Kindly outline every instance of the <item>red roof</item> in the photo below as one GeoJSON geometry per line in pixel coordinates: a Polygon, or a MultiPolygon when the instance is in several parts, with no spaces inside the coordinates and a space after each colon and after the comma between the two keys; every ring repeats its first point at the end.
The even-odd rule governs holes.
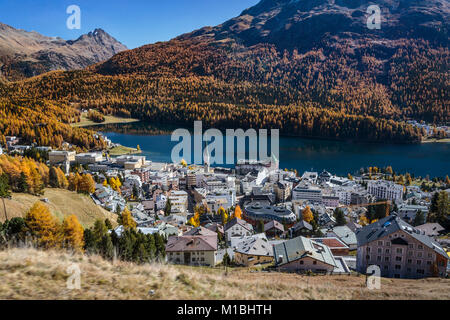
{"type": "Polygon", "coordinates": [[[313,238],[314,241],[319,242],[327,246],[331,249],[339,249],[337,248],[347,249],[348,247],[347,245],[337,238],[335,237],[329,237],[327,238],[313,238]]]}

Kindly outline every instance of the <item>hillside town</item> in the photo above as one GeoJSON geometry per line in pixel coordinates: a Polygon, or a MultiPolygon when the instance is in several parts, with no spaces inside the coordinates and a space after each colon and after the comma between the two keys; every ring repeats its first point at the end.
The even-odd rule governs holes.
{"type": "MultiPolygon", "coordinates": [[[[135,221],[137,232],[147,235],[159,234],[165,242],[165,261],[172,264],[215,267],[219,266],[258,267],[284,272],[327,274],[350,274],[356,272],[365,274],[369,266],[378,266],[383,277],[402,278],[447,277],[449,270],[449,207],[448,200],[450,189],[426,188],[409,183],[399,184],[391,168],[362,170],[358,176],[341,177],[327,171],[302,173],[280,168],[278,159],[274,156],[267,162],[239,161],[234,168],[211,167],[206,157],[204,165],[188,165],[184,160],[180,163],[158,163],[147,160],[145,156],[128,154],[112,157],[106,152],[79,153],[48,148],[39,148],[48,153],[48,167],[59,167],[67,176],[75,166],[83,173],[89,174],[95,179],[95,191],[89,195],[96,204],[111,212],[119,215],[127,208],[135,221]],[[445,196],[446,202],[438,199],[445,196]]],[[[11,155],[35,147],[12,144],[14,137],[8,137],[11,155]]],[[[125,231],[123,225],[119,225],[112,231],[119,238],[125,231]]]]}

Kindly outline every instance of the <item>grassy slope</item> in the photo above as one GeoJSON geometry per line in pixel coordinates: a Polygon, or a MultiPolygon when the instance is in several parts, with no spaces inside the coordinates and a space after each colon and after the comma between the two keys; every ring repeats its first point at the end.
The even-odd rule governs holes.
{"type": "Polygon", "coordinates": [[[114,124],[131,123],[141,121],[137,119],[127,118],[123,118],[109,115],[105,115],[105,121],[101,123],[96,123],[88,119],[86,114],[84,112],[81,116],[81,120],[80,122],[71,124],[72,127],[84,127],[102,125],[110,124],[114,124]]]}
{"type": "Polygon", "coordinates": [[[122,146],[116,146],[118,147],[111,148],[109,151],[110,155],[113,156],[129,155],[133,155],[142,153],[143,152],[134,148],[122,146]]]}
{"type": "MultiPolygon", "coordinates": [[[[65,190],[59,189],[45,189],[45,193],[44,196],[38,197],[27,194],[13,194],[11,200],[5,200],[8,218],[17,217],[23,217],[35,202],[47,197],[49,201],[47,205],[55,216],[62,220],[66,215],[75,214],[78,218],[83,227],[88,227],[92,225],[96,219],[102,219],[109,218],[113,224],[116,220],[116,215],[105,210],[94,203],[92,199],[88,196],[65,190]]],[[[0,222],[5,220],[3,205],[0,201],[0,222]]]]}
{"type": "Polygon", "coordinates": [[[32,249],[12,249],[0,252],[0,299],[185,299],[189,300],[222,299],[226,300],[235,299],[393,299],[450,299],[450,280],[436,279],[414,280],[382,279],[382,290],[369,291],[365,286],[365,276],[319,276],[309,277],[290,274],[250,272],[242,269],[233,270],[226,274],[223,269],[196,268],[153,264],[138,266],[129,263],[117,262],[113,264],[98,257],[81,256],[64,253],[39,251],[32,249]],[[67,290],[66,283],[68,276],[67,267],[76,262],[81,270],[81,290],[67,290]],[[154,290],[154,295],[149,295],[149,290],[154,290]]]}

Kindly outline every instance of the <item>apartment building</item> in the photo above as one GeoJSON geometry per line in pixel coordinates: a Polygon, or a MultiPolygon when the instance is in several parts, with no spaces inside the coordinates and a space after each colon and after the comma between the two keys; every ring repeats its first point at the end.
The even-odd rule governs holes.
{"type": "Polygon", "coordinates": [[[76,162],[81,165],[94,164],[103,161],[103,157],[101,153],[80,153],[75,156],[75,162],[76,162]]]}
{"type": "Polygon", "coordinates": [[[166,247],[166,256],[169,263],[190,265],[203,266],[209,266],[214,267],[217,262],[217,236],[191,236],[173,236],[169,237],[166,247]]]}
{"type": "Polygon", "coordinates": [[[440,245],[422,231],[415,228],[408,224],[397,216],[393,215],[380,220],[377,222],[357,230],[356,235],[358,243],[357,256],[357,270],[364,274],[370,265],[377,265],[381,271],[381,276],[393,278],[408,278],[413,279],[431,277],[445,277],[449,257],[440,245]]]}
{"type": "Polygon", "coordinates": [[[170,192],[168,199],[170,201],[171,207],[171,213],[182,213],[182,214],[187,212],[188,202],[188,194],[184,191],[178,191],[174,190],[170,192]]]}
{"type": "Polygon", "coordinates": [[[368,190],[369,194],[373,195],[378,199],[382,199],[386,200],[397,201],[402,200],[403,196],[403,191],[404,187],[391,181],[379,180],[372,180],[368,182],[368,190]]]}
{"type": "Polygon", "coordinates": [[[71,162],[75,161],[76,153],[75,151],[52,151],[49,153],[49,157],[50,165],[54,166],[57,165],[62,164],[66,162],[71,162]]]}
{"type": "Polygon", "coordinates": [[[322,190],[319,188],[315,186],[308,184],[299,184],[293,189],[292,194],[292,200],[300,200],[309,201],[313,203],[322,203],[323,201],[322,194],[322,190]]]}

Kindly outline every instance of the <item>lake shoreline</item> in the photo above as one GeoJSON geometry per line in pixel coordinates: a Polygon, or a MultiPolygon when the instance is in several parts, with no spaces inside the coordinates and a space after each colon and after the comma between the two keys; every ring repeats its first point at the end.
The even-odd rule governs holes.
{"type": "MultiPolygon", "coordinates": [[[[387,142],[383,142],[374,140],[348,139],[344,139],[328,137],[299,135],[290,135],[285,133],[280,135],[280,138],[292,138],[309,139],[323,141],[328,141],[359,144],[357,143],[366,144],[370,144],[383,145],[387,144],[406,145],[419,145],[425,143],[445,143],[450,142],[450,139],[441,142],[441,140],[433,141],[421,140],[423,141],[403,141],[391,140],[387,142]]],[[[127,134],[139,136],[148,136],[171,135],[174,129],[178,129],[177,126],[181,124],[158,123],[158,124],[149,121],[126,118],[121,118],[124,119],[130,119],[130,121],[121,121],[106,123],[102,123],[94,125],[85,125],[86,128],[113,125],[130,124],[142,126],[146,124],[152,127],[160,128],[171,127],[172,130],[159,129],[162,131],[156,133],[152,132],[135,134],[131,133],[125,133],[127,134]]],[[[180,127],[189,131],[193,135],[193,127],[180,127]]],[[[213,128],[206,127],[202,128],[203,133],[207,130],[213,128]]],[[[124,133],[122,132],[116,131],[109,129],[109,132],[124,133]]],[[[224,129],[219,129],[225,137],[224,129]]],[[[101,132],[103,130],[95,130],[98,128],[91,128],[94,130],[101,132]]],[[[235,131],[240,128],[234,128],[235,131]]],[[[266,130],[270,132],[270,129],[266,130]]]]}

